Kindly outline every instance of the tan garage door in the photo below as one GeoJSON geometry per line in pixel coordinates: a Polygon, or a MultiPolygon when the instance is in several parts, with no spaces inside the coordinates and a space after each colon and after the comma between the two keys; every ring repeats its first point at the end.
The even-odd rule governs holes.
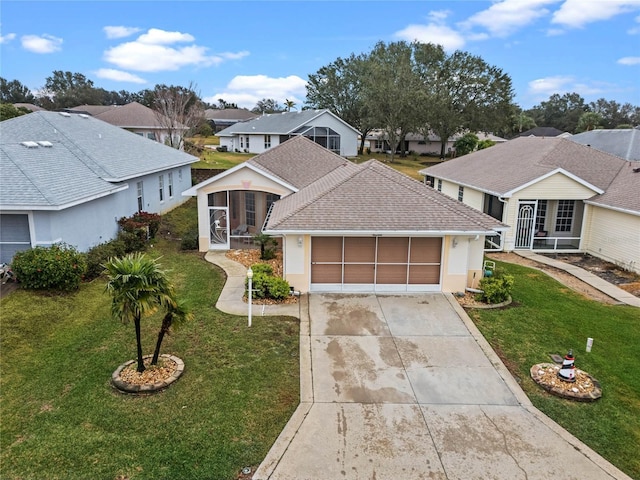
{"type": "Polygon", "coordinates": [[[311,272],[311,291],[440,291],[440,267],[442,247],[442,238],[406,237],[312,237],[311,272]]]}

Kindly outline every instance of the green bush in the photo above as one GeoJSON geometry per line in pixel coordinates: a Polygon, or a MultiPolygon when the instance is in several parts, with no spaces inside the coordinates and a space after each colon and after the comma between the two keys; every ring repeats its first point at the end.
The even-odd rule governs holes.
{"type": "Polygon", "coordinates": [[[77,289],[85,273],[86,267],[85,256],[73,247],[60,242],[49,247],[37,247],[16,253],[12,262],[12,269],[23,287],[27,289],[70,291],[77,289]]]}
{"type": "MultiPolygon", "coordinates": [[[[269,276],[262,273],[254,273],[252,281],[252,290],[253,288],[252,297],[261,299],[268,298],[268,288],[269,276]]],[[[245,289],[248,295],[248,279],[245,279],[245,289]]]]}
{"type": "Polygon", "coordinates": [[[191,230],[182,236],[181,243],[181,247],[180,245],[181,250],[197,250],[199,246],[199,239],[197,230],[191,230]]]}
{"type": "Polygon", "coordinates": [[[101,276],[104,270],[103,264],[107,262],[111,258],[124,256],[126,253],[126,249],[125,242],[120,239],[114,239],[114,240],[97,245],[89,250],[86,255],[87,267],[85,275],[85,280],[92,280],[101,276]]]}
{"type": "Polygon", "coordinates": [[[122,231],[136,234],[138,236],[145,241],[156,236],[160,226],[161,218],[158,214],[141,211],[129,217],[122,217],[117,222],[122,231]]]}
{"type": "Polygon", "coordinates": [[[288,282],[284,279],[275,276],[267,277],[267,283],[268,297],[277,300],[282,300],[288,297],[290,293],[290,286],[288,282]]]}
{"type": "Polygon", "coordinates": [[[264,274],[268,276],[273,276],[274,273],[272,268],[271,265],[263,263],[258,263],[251,266],[252,271],[256,274],[264,274]]]}
{"type": "Polygon", "coordinates": [[[504,274],[496,269],[492,276],[483,278],[479,284],[479,288],[484,291],[476,296],[478,300],[486,303],[493,304],[504,302],[509,298],[514,282],[514,278],[512,275],[504,274]]]}
{"type": "Polygon", "coordinates": [[[139,251],[145,251],[147,243],[146,231],[142,230],[137,230],[136,232],[128,231],[121,231],[118,233],[117,240],[121,241],[124,245],[125,253],[131,253],[139,251]]]}
{"type": "MultiPolygon", "coordinates": [[[[290,287],[287,281],[279,277],[273,275],[273,270],[270,265],[262,263],[258,263],[251,266],[253,272],[252,287],[254,291],[252,294],[254,298],[263,299],[267,299],[281,300],[287,297],[290,293],[290,287]]],[[[248,279],[245,279],[245,290],[248,294],[248,279]]]]}

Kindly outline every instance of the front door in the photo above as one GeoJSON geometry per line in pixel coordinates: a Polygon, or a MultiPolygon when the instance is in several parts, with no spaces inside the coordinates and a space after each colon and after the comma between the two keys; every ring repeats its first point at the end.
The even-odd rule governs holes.
{"type": "Polygon", "coordinates": [[[228,216],[228,207],[209,207],[210,229],[210,249],[214,250],[217,249],[230,249],[229,236],[229,225],[227,220],[228,216]]]}
{"type": "Polygon", "coordinates": [[[536,205],[536,201],[519,201],[518,215],[516,231],[515,248],[524,249],[528,249],[532,247],[532,243],[534,232],[535,223],[536,205]]]}

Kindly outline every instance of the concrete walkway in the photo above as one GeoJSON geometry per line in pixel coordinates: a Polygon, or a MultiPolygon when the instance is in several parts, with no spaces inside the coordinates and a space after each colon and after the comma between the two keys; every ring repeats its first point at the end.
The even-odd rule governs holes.
{"type": "MultiPolygon", "coordinates": [[[[301,402],[255,474],[253,480],[416,479],[574,479],[579,480],[630,479],[535,408],[460,306],[450,294],[400,295],[313,295],[302,295],[297,305],[266,306],[265,315],[294,315],[300,318],[300,362],[301,402]]],[[[229,277],[216,306],[223,311],[245,315],[248,307],[242,300],[246,269],[219,253],[209,253],[206,259],[225,268],[229,277]]]]}
{"type": "Polygon", "coordinates": [[[577,266],[566,263],[552,258],[537,254],[531,251],[519,250],[513,252],[523,257],[567,272],[604,293],[614,299],[622,303],[640,308],[640,298],[635,296],[597,276],[577,266]]]}

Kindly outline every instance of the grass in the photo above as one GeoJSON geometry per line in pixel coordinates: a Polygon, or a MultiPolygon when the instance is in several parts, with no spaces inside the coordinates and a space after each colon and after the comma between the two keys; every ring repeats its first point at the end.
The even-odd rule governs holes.
{"type": "MultiPolygon", "coordinates": [[[[185,361],[185,374],[165,391],[145,398],[119,394],[110,386],[110,375],[120,364],[135,357],[135,337],[133,325],[123,325],[110,317],[104,278],[82,285],[79,291],[69,295],[54,295],[18,290],[1,300],[2,318],[0,373],[2,423],[0,427],[0,477],[4,479],[73,479],[84,478],[127,479],[234,479],[245,465],[255,467],[261,462],[299,402],[299,325],[293,317],[258,317],[249,330],[246,317],[226,315],[214,308],[225,279],[221,269],[204,261],[202,254],[178,252],[176,244],[160,239],[149,252],[168,270],[180,296],[190,304],[197,318],[164,340],[162,352],[175,354],[185,361]]],[[[145,353],[152,353],[160,316],[144,319],[142,336],[145,353]]],[[[163,225],[176,232],[188,226],[163,225]]]]}
{"type": "Polygon", "coordinates": [[[503,359],[535,406],[601,455],[633,478],[640,478],[640,458],[636,452],[640,441],[640,356],[637,349],[640,344],[640,317],[638,309],[630,306],[611,306],[588,300],[560,284],[542,272],[517,265],[498,263],[503,268],[517,278],[512,294],[515,307],[499,310],[471,310],[472,318],[484,336],[503,359]],[[603,397],[594,403],[581,403],[559,398],[544,391],[528,376],[531,365],[543,362],[550,362],[549,353],[564,355],[572,348],[576,358],[576,367],[589,373],[601,382],[603,397]],[[592,353],[585,352],[587,337],[595,338],[592,353]]]}
{"type": "Polygon", "coordinates": [[[431,157],[414,155],[409,155],[403,158],[396,154],[394,157],[393,163],[390,163],[390,155],[383,153],[372,153],[368,154],[359,155],[356,157],[350,157],[351,160],[358,164],[371,159],[375,159],[386,164],[398,171],[410,177],[422,182],[425,178],[418,173],[420,170],[432,165],[439,163],[439,159],[435,157],[431,157]]]}
{"type": "Polygon", "coordinates": [[[205,169],[229,169],[255,156],[255,154],[250,154],[230,152],[219,152],[215,150],[207,149],[199,156],[200,161],[192,164],[192,168],[205,169]]]}

